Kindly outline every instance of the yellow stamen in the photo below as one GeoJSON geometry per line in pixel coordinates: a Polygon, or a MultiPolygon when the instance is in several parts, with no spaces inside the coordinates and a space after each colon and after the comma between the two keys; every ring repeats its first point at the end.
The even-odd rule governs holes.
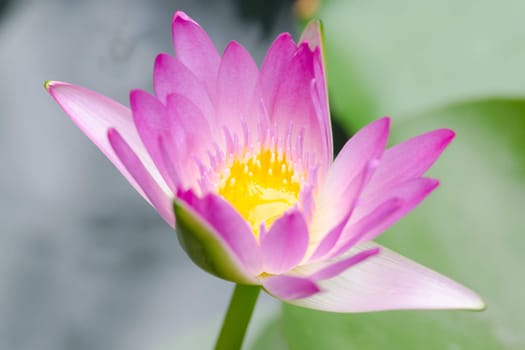
{"type": "Polygon", "coordinates": [[[249,158],[235,159],[221,178],[218,193],[237,209],[242,216],[250,225],[254,233],[258,237],[261,223],[268,227],[287,210],[298,202],[300,186],[292,164],[288,160],[285,155],[277,155],[272,151],[266,150],[258,153],[249,158]]]}

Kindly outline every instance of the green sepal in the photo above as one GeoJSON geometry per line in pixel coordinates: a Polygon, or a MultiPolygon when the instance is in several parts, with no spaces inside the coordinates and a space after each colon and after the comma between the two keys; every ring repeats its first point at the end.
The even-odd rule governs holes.
{"type": "Polygon", "coordinates": [[[250,275],[244,272],[240,263],[233,254],[217,236],[207,224],[182,202],[174,200],[173,205],[174,212],[176,219],[176,231],[179,242],[193,262],[207,272],[222,279],[243,284],[257,284],[255,278],[250,279],[250,275]]]}

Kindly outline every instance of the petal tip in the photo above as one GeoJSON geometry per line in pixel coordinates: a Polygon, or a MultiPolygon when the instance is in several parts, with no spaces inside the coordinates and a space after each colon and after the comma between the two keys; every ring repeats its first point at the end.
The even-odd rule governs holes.
{"type": "Polygon", "coordinates": [[[444,140],[446,143],[447,144],[449,143],[455,138],[456,134],[454,130],[450,129],[445,129],[443,130],[445,134],[444,140]]]}
{"type": "Polygon", "coordinates": [[[467,288],[468,287],[464,287],[467,291],[468,295],[465,299],[465,304],[461,307],[456,308],[460,310],[479,312],[485,311],[487,309],[487,305],[483,299],[475,292],[474,291],[467,288]]]}
{"type": "Polygon", "coordinates": [[[301,36],[299,42],[302,43],[306,42],[313,51],[316,48],[321,48],[323,39],[324,30],[322,21],[318,19],[312,19],[305,27],[301,36]]]}
{"type": "Polygon", "coordinates": [[[379,134],[384,136],[386,135],[387,137],[390,131],[391,119],[391,118],[387,116],[384,116],[373,121],[366,126],[364,127],[366,128],[371,127],[369,128],[376,129],[378,133],[379,134]]]}
{"type": "MultiPolygon", "coordinates": [[[[236,40],[232,40],[228,42],[224,50],[223,55],[223,57],[226,53],[230,53],[231,50],[237,50],[243,49],[242,45],[237,41],[236,40]]],[[[232,51],[234,52],[236,51],[232,51]]]]}
{"type": "Polygon", "coordinates": [[[120,135],[118,131],[115,128],[111,127],[109,127],[106,133],[108,140],[109,141],[111,145],[113,145],[115,138],[120,137],[120,135]]]}
{"type": "Polygon", "coordinates": [[[139,99],[145,94],[146,94],[143,90],[139,89],[131,89],[129,93],[130,105],[130,106],[133,109],[137,99],[139,99]]]}
{"type": "Polygon", "coordinates": [[[433,191],[435,189],[440,185],[440,181],[438,179],[428,178],[428,187],[429,191],[433,191]]]}
{"type": "Polygon", "coordinates": [[[387,116],[385,116],[375,121],[378,126],[378,130],[380,134],[384,138],[385,142],[387,141],[390,133],[391,122],[391,118],[387,116]]]}
{"type": "Polygon", "coordinates": [[[48,92],[50,89],[56,82],[51,80],[46,80],[44,83],[44,87],[48,92]]]}
{"type": "Polygon", "coordinates": [[[455,138],[456,134],[454,130],[446,128],[442,128],[444,129],[439,129],[434,131],[435,135],[438,135],[440,142],[441,149],[445,149],[451,141],[455,138]]]}
{"type": "Polygon", "coordinates": [[[55,96],[53,90],[60,87],[67,87],[71,86],[71,84],[63,82],[51,80],[46,80],[44,83],[44,87],[54,98],[55,96]]]}
{"type": "Polygon", "coordinates": [[[279,34],[275,40],[275,41],[280,40],[284,40],[289,41],[287,40],[293,41],[292,35],[288,32],[283,32],[279,34]]]}
{"type": "Polygon", "coordinates": [[[487,305],[484,300],[480,297],[478,295],[478,299],[477,301],[473,306],[471,310],[481,312],[486,310],[487,309],[487,305]]]}
{"type": "Polygon", "coordinates": [[[383,117],[378,120],[378,121],[382,123],[386,129],[389,129],[391,124],[391,117],[387,116],[383,116],[383,117]]]}
{"type": "Polygon", "coordinates": [[[158,67],[166,64],[166,61],[172,58],[173,58],[170,54],[162,52],[156,56],[154,63],[154,68],[157,69],[158,69],[158,67]]]}
{"type": "MultiPolygon", "coordinates": [[[[155,108],[160,102],[156,97],[148,92],[141,89],[131,89],[129,95],[130,107],[133,112],[135,118],[137,111],[147,109],[155,108]]],[[[154,112],[149,112],[152,113],[154,112]]]]}
{"type": "Polygon", "coordinates": [[[196,22],[184,12],[184,11],[175,11],[172,21],[173,24],[178,21],[180,20],[183,21],[187,21],[195,23],[196,22]]]}

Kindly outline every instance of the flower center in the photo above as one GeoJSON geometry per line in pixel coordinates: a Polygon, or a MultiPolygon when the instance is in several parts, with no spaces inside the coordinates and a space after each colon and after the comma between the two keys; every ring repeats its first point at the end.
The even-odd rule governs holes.
{"type": "Polygon", "coordinates": [[[277,154],[273,151],[265,150],[254,155],[249,158],[235,159],[221,177],[218,193],[232,205],[250,225],[256,237],[258,237],[261,223],[267,228],[288,209],[298,202],[300,190],[300,185],[292,164],[288,160],[285,155],[277,154]]]}

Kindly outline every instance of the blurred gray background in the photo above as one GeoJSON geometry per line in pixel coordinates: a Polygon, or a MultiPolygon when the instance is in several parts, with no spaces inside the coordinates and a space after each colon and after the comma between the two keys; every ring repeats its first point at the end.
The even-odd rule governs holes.
{"type": "MultiPolygon", "coordinates": [[[[1,0],[0,5],[0,219],[0,348],[13,350],[164,349],[209,348],[213,342],[229,298],[232,285],[206,274],[194,266],[180,248],[173,232],[75,126],[44,90],[43,82],[48,79],[68,81],[98,91],[127,105],[129,89],[139,87],[151,91],[153,62],[157,52],[172,52],[170,25],[173,11],[183,9],[206,29],[220,51],[231,38],[240,41],[260,62],[272,38],[280,31],[293,31],[291,4],[285,1],[125,0],[41,0],[9,1],[1,0]]],[[[280,308],[277,302],[264,295],[260,300],[255,315],[255,324],[262,324],[280,308]]],[[[251,327],[251,339],[256,335],[257,327],[251,327]]]]}

